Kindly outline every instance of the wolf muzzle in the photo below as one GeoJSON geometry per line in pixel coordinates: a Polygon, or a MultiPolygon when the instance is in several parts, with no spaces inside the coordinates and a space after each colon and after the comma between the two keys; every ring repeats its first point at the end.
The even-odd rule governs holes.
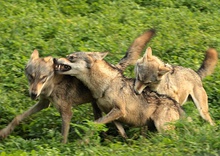
{"type": "Polygon", "coordinates": [[[63,72],[71,70],[71,67],[69,65],[63,64],[58,61],[59,60],[55,58],[53,59],[54,65],[54,70],[57,72],[63,72]]]}
{"type": "Polygon", "coordinates": [[[138,93],[138,95],[142,93],[142,92],[146,86],[146,85],[141,82],[137,80],[135,80],[134,86],[134,90],[137,95],[138,93]]]}
{"type": "Polygon", "coordinates": [[[30,95],[31,99],[34,100],[37,98],[37,94],[33,92],[31,92],[30,95]]]}

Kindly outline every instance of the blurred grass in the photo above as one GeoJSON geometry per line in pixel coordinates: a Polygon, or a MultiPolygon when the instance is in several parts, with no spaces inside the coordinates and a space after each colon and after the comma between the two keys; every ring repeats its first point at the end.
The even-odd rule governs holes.
{"type": "MultiPolygon", "coordinates": [[[[133,40],[146,29],[153,28],[157,29],[157,36],[147,45],[152,47],[153,53],[168,63],[198,69],[204,57],[204,51],[211,46],[220,51],[220,1],[213,0],[207,1],[194,0],[190,1],[182,0],[151,0],[147,1],[141,0],[126,0],[121,1],[113,0],[83,0],[79,1],[71,0],[67,1],[53,0],[9,0],[0,2],[0,106],[0,128],[5,127],[17,114],[21,113],[35,103],[28,96],[28,84],[24,74],[24,67],[28,60],[33,49],[39,49],[41,56],[51,55],[55,57],[65,56],[74,51],[110,51],[106,60],[115,65],[123,56],[133,40]]],[[[58,112],[52,107],[45,110],[27,119],[6,139],[0,142],[0,155],[115,155],[216,155],[220,155],[220,131],[219,127],[220,121],[219,105],[220,101],[220,68],[219,64],[213,74],[204,79],[204,85],[209,97],[210,112],[217,125],[212,127],[202,120],[191,101],[184,107],[188,115],[194,119],[192,123],[183,120],[177,123],[177,130],[163,134],[146,132],[147,137],[140,136],[140,130],[136,128],[126,128],[130,139],[126,141],[116,134],[114,127],[109,129],[111,134],[106,138],[100,137],[98,128],[92,124],[92,113],[90,105],[83,105],[75,109],[69,137],[70,143],[66,145],[59,144],[60,137],[61,119],[58,112]]],[[[128,77],[134,77],[133,67],[129,67],[125,73],[128,77]]]]}

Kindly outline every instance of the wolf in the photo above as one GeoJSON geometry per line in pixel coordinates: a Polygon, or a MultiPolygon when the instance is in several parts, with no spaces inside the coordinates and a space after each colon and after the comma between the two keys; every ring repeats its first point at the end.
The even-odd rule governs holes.
{"type": "MultiPolygon", "coordinates": [[[[39,57],[39,52],[36,50],[34,50],[25,68],[25,73],[29,83],[29,91],[31,99],[35,100],[38,99],[40,100],[33,106],[23,113],[17,116],[4,128],[0,132],[0,137],[3,138],[7,137],[14,129],[19,123],[29,116],[42,110],[48,107],[52,102],[59,112],[61,116],[62,120],[62,143],[66,143],[68,139],[69,128],[71,119],[73,114],[71,108],[83,104],[88,103],[92,103],[94,116],[95,119],[102,117],[100,110],[95,103],[96,99],[92,95],[89,89],[79,80],[75,77],[70,76],[66,75],[60,75],[55,73],[54,68],[55,64],[54,64],[52,56],[43,57],[39,57]]],[[[155,34],[155,29],[151,29],[146,31],[136,38],[133,42],[128,49],[124,58],[119,61],[118,66],[122,71],[125,67],[130,64],[130,60],[134,60],[138,58],[140,54],[143,50],[146,45],[155,34]]],[[[122,134],[122,136],[126,137],[126,134],[117,122],[115,123],[119,130],[122,134]]]]}
{"type": "Polygon", "coordinates": [[[173,129],[173,127],[167,123],[179,120],[183,111],[177,102],[166,96],[161,95],[151,92],[147,90],[142,94],[136,95],[133,88],[134,83],[134,79],[130,78],[126,78],[122,73],[117,67],[110,64],[103,59],[108,53],[94,52],[76,52],[69,55],[65,58],[54,59],[55,64],[55,69],[58,74],[69,75],[74,76],[83,82],[85,86],[87,86],[96,100],[98,106],[106,115],[94,121],[97,123],[105,124],[111,122],[115,122],[124,123],[136,127],[148,125],[149,122],[152,121],[159,132],[166,130],[173,129]]]}
{"type": "Polygon", "coordinates": [[[213,72],[216,65],[218,61],[218,54],[216,50],[212,48],[210,48],[206,51],[206,55],[204,60],[201,66],[197,72],[189,68],[185,68],[181,66],[174,66],[166,64],[157,57],[152,55],[152,48],[148,47],[143,57],[138,60],[135,66],[135,73],[136,77],[135,82],[134,89],[137,94],[141,94],[145,87],[149,87],[150,89],[159,93],[160,94],[164,94],[169,96],[177,101],[181,106],[185,103],[189,95],[191,96],[202,118],[209,122],[211,125],[215,125],[209,114],[208,109],[208,99],[206,91],[203,87],[202,80],[205,76],[209,75],[213,72]]]}

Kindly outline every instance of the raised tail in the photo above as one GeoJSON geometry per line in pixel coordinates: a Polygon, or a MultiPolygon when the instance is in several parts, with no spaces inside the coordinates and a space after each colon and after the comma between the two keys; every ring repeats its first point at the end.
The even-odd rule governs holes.
{"type": "Polygon", "coordinates": [[[116,66],[123,71],[128,65],[132,65],[136,63],[137,59],[140,57],[141,53],[146,45],[155,34],[155,30],[153,29],[152,29],[145,31],[145,32],[135,39],[127,51],[125,55],[119,62],[116,66]]]}
{"type": "Polygon", "coordinates": [[[199,68],[197,72],[198,74],[201,78],[202,79],[207,76],[213,73],[214,70],[217,64],[218,60],[218,52],[213,48],[209,48],[206,52],[206,54],[205,59],[204,59],[202,64],[200,68],[199,68]]]}

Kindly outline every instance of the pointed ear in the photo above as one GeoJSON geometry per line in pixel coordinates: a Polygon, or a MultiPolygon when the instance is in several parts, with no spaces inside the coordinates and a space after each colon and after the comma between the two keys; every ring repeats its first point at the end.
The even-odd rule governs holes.
{"type": "Polygon", "coordinates": [[[88,55],[94,59],[97,60],[101,60],[109,53],[107,52],[89,52],[88,55]]]}
{"type": "Polygon", "coordinates": [[[101,60],[102,59],[103,59],[107,56],[108,52],[104,52],[100,53],[101,60]]]}
{"type": "Polygon", "coordinates": [[[159,66],[158,72],[158,76],[162,76],[171,70],[170,68],[163,66],[159,66]]]}
{"type": "Polygon", "coordinates": [[[44,59],[45,62],[49,62],[49,61],[53,62],[53,58],[50,56],[46,57],[44,59]]]}
{"type": "Polygon", "coordinates": [[[39,58],[39,54],[38,50],[35,49],[31,55],[31,59],[33,59],[31,60],[39,58]]]}
{"type": "Polygon", "coordinates": [[[148,47],[145,52],[144,57],[143,55],[144,61],[148,59],[151,59],[152,57],[152,51],[151,47],[148,47]]]}

